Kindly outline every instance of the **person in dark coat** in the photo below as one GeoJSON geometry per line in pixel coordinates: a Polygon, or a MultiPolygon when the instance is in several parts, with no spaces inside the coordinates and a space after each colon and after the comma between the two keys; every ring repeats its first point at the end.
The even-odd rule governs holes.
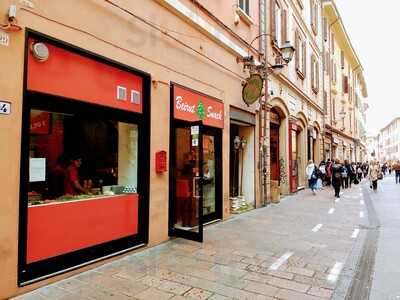
{"type": "Polygon", "coordinates": [[[342,179],[343,167],[340,163],[339,160],[335,160],[332,166],[332,184],[334,188],[335,192],[335,196],[336,198],[340,198],[340,190],[342,183],[342,179]]]}

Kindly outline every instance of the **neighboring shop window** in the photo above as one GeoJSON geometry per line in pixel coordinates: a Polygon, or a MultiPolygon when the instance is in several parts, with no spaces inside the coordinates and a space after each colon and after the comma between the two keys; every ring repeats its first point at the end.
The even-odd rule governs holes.
{"type": "Polygon", "coordinates": [[[82,114],[66,114],[32,109],[30,127],[30,147],[29,190],[28,197],[29,205],[49,204],[117,195],[132,194],[137,193],[138,159],[138,125],[109,120],[101,120],[82,114]]]}

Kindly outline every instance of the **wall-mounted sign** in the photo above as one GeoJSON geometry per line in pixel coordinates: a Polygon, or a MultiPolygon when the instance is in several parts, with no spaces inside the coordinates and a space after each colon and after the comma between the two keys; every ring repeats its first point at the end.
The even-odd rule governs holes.
{"type": "Polygon", "coordinates": [[[5,32],[4,31],[0,31],[0,45],[5,46],[9,46],[9,40],[10,42],[9,34],[8,34],[5,32]]]}
{"type": "Polygon", "coordinates": [[[262,78],[259,74],[253,74],[248,78],[247,78],[242,90],[242,98],[243,100],[248,106],[252,104],[258,100],[261,96],[262,95],[263,83],[264,82],[262,78]]]}
{"type": "Polygon", "coordinates": [[[11,112],[11,103],[9,102],[4,101],[0,101],[0,114],[2,114],[9,115],[11,112]]]}
{"type": "Polygon", "coordinates": [[[213,98],[174,84],[173,91],[174,119],[178,119],[193,122],[198,121],[202,121],[204,125],[221,128],[224,128],[224,104],[218,100],[213,98]]]}

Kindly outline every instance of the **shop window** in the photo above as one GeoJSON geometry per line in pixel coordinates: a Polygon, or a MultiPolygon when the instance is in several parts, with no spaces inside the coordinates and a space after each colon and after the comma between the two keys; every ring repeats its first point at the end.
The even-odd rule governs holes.
{"type": "Polygon", "coordinates": [[[98,119],[82,114],[69,114],[32,109],[30,113],[31,117],[29,155],[30,159],[29,178],[29,192],[28,197],[29,205],[48,204],[109,196],[137,193],[138,159],[138,125],[110,120],[98,119]]]}

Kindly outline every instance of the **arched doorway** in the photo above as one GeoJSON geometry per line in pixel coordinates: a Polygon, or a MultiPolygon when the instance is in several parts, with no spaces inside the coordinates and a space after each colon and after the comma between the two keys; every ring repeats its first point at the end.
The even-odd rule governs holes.
{"type": "Polygon", "coordinates": [[[313,158],[312,158],[315,164],[320,164],[320,163],[322,159],[321,150],[321,133],[320,135],[321,130],[319,124],[316,122],[314,122],[314,127],[313,125],[315,136],[314,140],[313,138],[313,143],[312,148],[313,146],[313,158]]]}
{"type": "Polygon", "coordinates": [[[278,109],[272,108],[270,112],[270,177],[271,181],[278,181],[278,184],[280,184],[280,169],[279,165],[280,153],[280,128],[282,120],[281,114],[278,109]]]}
{"type": "Polygon", "coordinates": [[[300,189],[304,188],[306,184],[305,170],[307,161],[307,125],[308,125],[306,116],[300,111],[296,116],[296,127],[291,126],[291,142],[291,158],[290,156],[291,162],[291,192],[295,192],[300,189]]]}
{"type": "Polygon", "coordinates": [[[289,194],[289,173],[288,136],[288,119],[289,111],[283,101],[279,98],[275,98],[270,103],[272,106],[269,112],[269,131],[270,137],[269,141],[270,143],[269,147],[270,159],[270,185],[279,185],[281,195],[282,194],[289,194]]]}

